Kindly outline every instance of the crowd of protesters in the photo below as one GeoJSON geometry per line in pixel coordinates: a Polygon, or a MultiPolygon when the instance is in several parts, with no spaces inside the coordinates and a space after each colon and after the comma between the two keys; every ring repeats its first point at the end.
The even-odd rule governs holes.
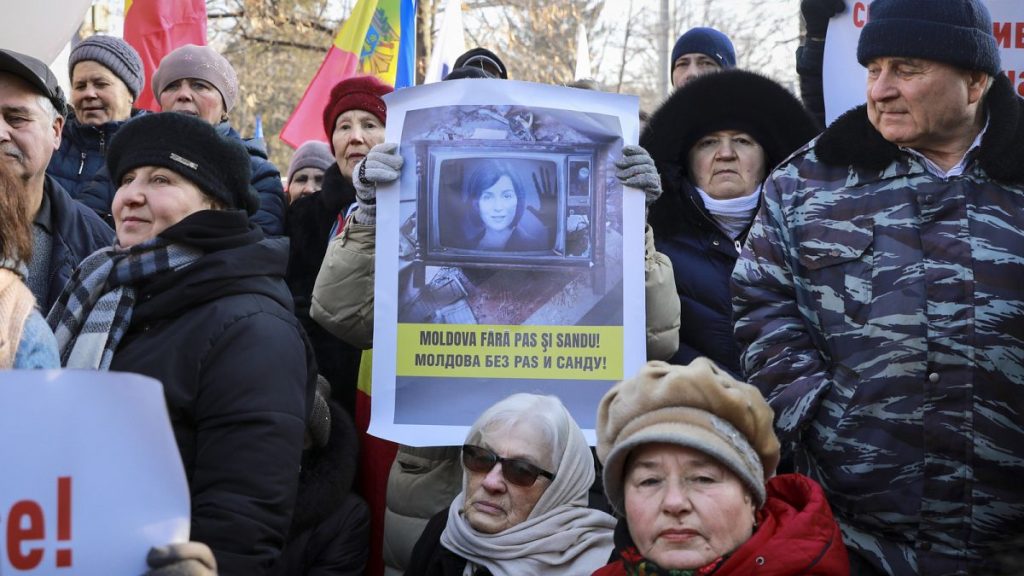
{"type": "MultiPolygon", "coordinates": [[[[825,126],[821,65],[828,20],[848,8],[843,0],[802,0],[806,37],[796,56],[803,102],[762,74],[741,70],[730,38],[711,27],[694,28],[679,36],[670,56],[671,95],[645,121],[639,145],[624,146],[613,176],[646,196],[645,275],[647,365],[606,392],[596,412],[596,453],[559,397],[519,393],[499,401],[477,417],[461,446],[402,447],[369,436],[357,389],[368,386],[373,341],[377,187],[399,180],[404,162],[397,143],[385,142],[388,86],[369,76],[341,80],[321,114],[327,140],[298,147],[283,179],[259,141],[244,141],[229,121],[240,90],[232,65],[211,47],[184,45],[163,58],[150,83],[161,112],[135,109],[144,82],[142,60],[119,38],[95,35],[76,44],[69,57],[70,99],[44,62],[0,48],[0,369],[66,368],[136,372],[160,380],[191,495],[191,541],[151,549],[150,574],[474,575],[1018,574],[1024,567],[1024,374],[1024,102],[1003,73],[991,18],[981,0],[875,0],[855,54],[867,71],[866,102],[825,126]]],[[[460,57],[447,80],[500,81],[510,76],[498,54],[476,47],[460,57]]],[[[507,207],[477,243],[516,241],[518,213],[507,207]]],[[[524,205],[515,174],[503,174],[473,194],[509,181],[506,204],[524,205]]]]}

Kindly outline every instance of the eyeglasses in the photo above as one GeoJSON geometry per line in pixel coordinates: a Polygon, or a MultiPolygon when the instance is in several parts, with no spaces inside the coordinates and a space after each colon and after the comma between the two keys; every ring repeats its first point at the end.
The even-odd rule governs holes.
{"type": "Polygon", "coordinates": [[[462,446],[462,461],[465,468],[473,472],[486,473],[490,472],[498,462],[502,464],[502,474],[505,480],[517,486],[529,487],[534,484],[538,476],[543,476],[553,482],[555,475],[521,459],[512,459],[502,458],[492,451],[481,447],[467,444],[462,446]]]}

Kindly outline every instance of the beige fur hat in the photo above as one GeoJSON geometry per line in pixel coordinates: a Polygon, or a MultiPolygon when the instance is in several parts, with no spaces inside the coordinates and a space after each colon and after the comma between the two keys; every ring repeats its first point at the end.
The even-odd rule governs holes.
{"type": "Polygon", "coordinates": [[[668,443],[695,449],[712,457],[735,473],[750,490],[759,507],[765,500],[765,481],[772,476],[779,461],[780,446],[773,429],[773,412],[756,387],[737,381],[707,358],[699,358],[684,367],[657,361],[648,362],[637,375],[614,386],[601,400],[597,417],[597,454],[604,467],[604,487],[611,505],[620,515],[624,515],[624,469],[629,453],[640,445],[651,443],[668,443]]]}

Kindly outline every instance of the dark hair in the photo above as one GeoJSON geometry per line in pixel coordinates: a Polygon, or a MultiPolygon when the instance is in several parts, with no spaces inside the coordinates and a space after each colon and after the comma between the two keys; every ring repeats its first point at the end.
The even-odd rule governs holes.
{"type": "Polygon", "coordinates": [[[508,177],[512,183],[517,199],[516,211],[510,227],[515,227],[520,221],[526,206],[525,187],[519,176],[518,172],[509,164],[501,160],[487,159],[481,159],[475,162],[463,180],[463,197],[467,204],[472,205],[467,232],[467,238],[478,238],[484,231],[485,226],[479,214],[479,202],[482,192],[496,183],[504,176],[508,177]]]}
{"type": "Polygon", "coordinates": [[[0,168],[0,258],[20,262],[28,262],[31,258],[33,242],[32,237],[32,227],[28,207],[28,203],[22,182],[6,168],[0,168]]]}

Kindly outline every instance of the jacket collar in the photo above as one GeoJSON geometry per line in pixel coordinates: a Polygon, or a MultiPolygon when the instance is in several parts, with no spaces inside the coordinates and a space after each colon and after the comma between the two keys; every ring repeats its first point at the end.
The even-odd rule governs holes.
{"type": "MultiPolygon", "coordinates": [[[[981,168],[992,178],[998,181],[1024,184],[1024,164],[1019,161],[1024,151],[1024,101],[1016,95],[1007,77],[1001,74],[995,78],[987,97],[986,108],[989,115],[989,126],[982,140],[978,158],[981,168]]],[[[881,171],[894,162],[904,160],[906,155],[894,144],[884,139],[868,120],[865,104],[842,114],[819,138],[814,146],[817,159],[826,164],[843,166],[847,165],[865,169],[881,171]]]]}

